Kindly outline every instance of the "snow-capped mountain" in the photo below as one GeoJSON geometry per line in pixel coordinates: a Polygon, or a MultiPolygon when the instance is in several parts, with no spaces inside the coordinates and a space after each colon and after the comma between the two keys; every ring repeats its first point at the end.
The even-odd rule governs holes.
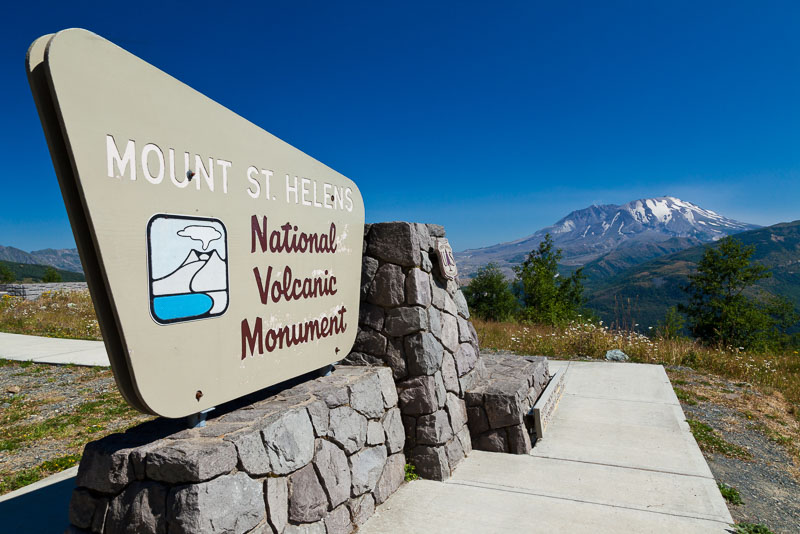
{"type": "Polygon", "coordinates": [[[208,292],[225,290],[227,285],[225,264],[215,249],[209,253],[192,250],[180,266],[174,271],[165,277],[153,281],[153,295],[161,295],[178,294],[194,292],[208,292]]]}
{"type": "Polygon", "coordinates": [[[674,238],[686,238],[687,246],[717,240],[728,235],[758,228],[758,226],[734,220],[680,199],[668,197],[635,200],[622,205],[591,206],[571,213],[554,224],[524,238],[480,249],[467,250],[456,254],[460,272],[467,275],[486,263],[493,261],[508,269],[513,265],[521,262],[525,255],[537,247],[547,233],[551,234],[556,247],[563,250],[562,263],[566,265],[583,265],[605,254],[618,249],[662,242],[674,238]]]}

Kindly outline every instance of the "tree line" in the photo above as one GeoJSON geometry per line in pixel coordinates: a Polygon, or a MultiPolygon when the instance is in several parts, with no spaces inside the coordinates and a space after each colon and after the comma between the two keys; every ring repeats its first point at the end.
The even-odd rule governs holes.
{"type": "MultiPolygon", "coordinates": [[[[656,335],[669,338],[688,334],[709,345],[761,350],[778,349],[799,343],[797,332],[792,334],[800,319],[790,299],[757,291],[756,284],[772,275],[766,267],[753,261],[755,246],[744,246],[740,240],[729,236],[706,248],[695,273],[689,275],[689,283],[683,288],[687,298],[685,304],[669,309],[655,329],[656,335]]],[[[514,321],[549,324],[563,324],[582,317],[593,321],[593,313],[585,308],[585,303],[582,268],[567,276],[561,276],[557,269],[563,251],[555,248],[552,238],[548,233],[537,248],[527,254],[522,264],[514,268],[515,278],[509,282],[496,263],[491,263],[480,269],[463,291],[472,312],[483,319],[495,321],[514,321]]]]}

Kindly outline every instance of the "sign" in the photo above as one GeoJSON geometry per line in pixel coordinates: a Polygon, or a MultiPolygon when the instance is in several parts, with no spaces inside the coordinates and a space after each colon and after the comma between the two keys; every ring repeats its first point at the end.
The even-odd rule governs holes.
{"type": "Polygon", "coordinates": [[[436,240],[436,249],[439,268],[442,277],[448,280],[454,280],[458,273],[456,264],[451,247],[448,240],[445,238],[441,238],[436,240]]]}
{"type": "Polygon", "coordinates": [[[28,51],[28,74],[118,386],[126,400],[140,410],[169,417],[187,416],[337,361],[347,355],[357,334],[364,208],[358,187],[350,180],[133,55],[88,31],[73,28],[37,39],[28,51]]]}

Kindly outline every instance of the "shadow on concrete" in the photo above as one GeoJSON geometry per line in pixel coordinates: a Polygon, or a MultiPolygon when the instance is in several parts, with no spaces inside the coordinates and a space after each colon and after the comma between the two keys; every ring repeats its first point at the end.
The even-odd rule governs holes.
{"type": "Polygon", "coordinates": [[[71,477],[64,480],[0,503],[0,517],[2,521],[0,531],[11,533],[62,533],[69,525],[68,509],[72,491],[75,486],[75,478],[71,477]]]}

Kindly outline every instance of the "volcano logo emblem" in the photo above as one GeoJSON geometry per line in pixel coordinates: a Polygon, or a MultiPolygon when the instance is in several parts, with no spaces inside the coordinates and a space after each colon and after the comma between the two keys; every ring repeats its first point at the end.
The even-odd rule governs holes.
{"type": "Polygon", "coordinates": [[[152,318],[159,324],[169,324],[219,316],[226,312],[229,301],[227,234],[224,224],[219,219],[191,217],[176,215],[158,214],[151,218],[147,226],[148,265],[150,309],[152,318]]]}

